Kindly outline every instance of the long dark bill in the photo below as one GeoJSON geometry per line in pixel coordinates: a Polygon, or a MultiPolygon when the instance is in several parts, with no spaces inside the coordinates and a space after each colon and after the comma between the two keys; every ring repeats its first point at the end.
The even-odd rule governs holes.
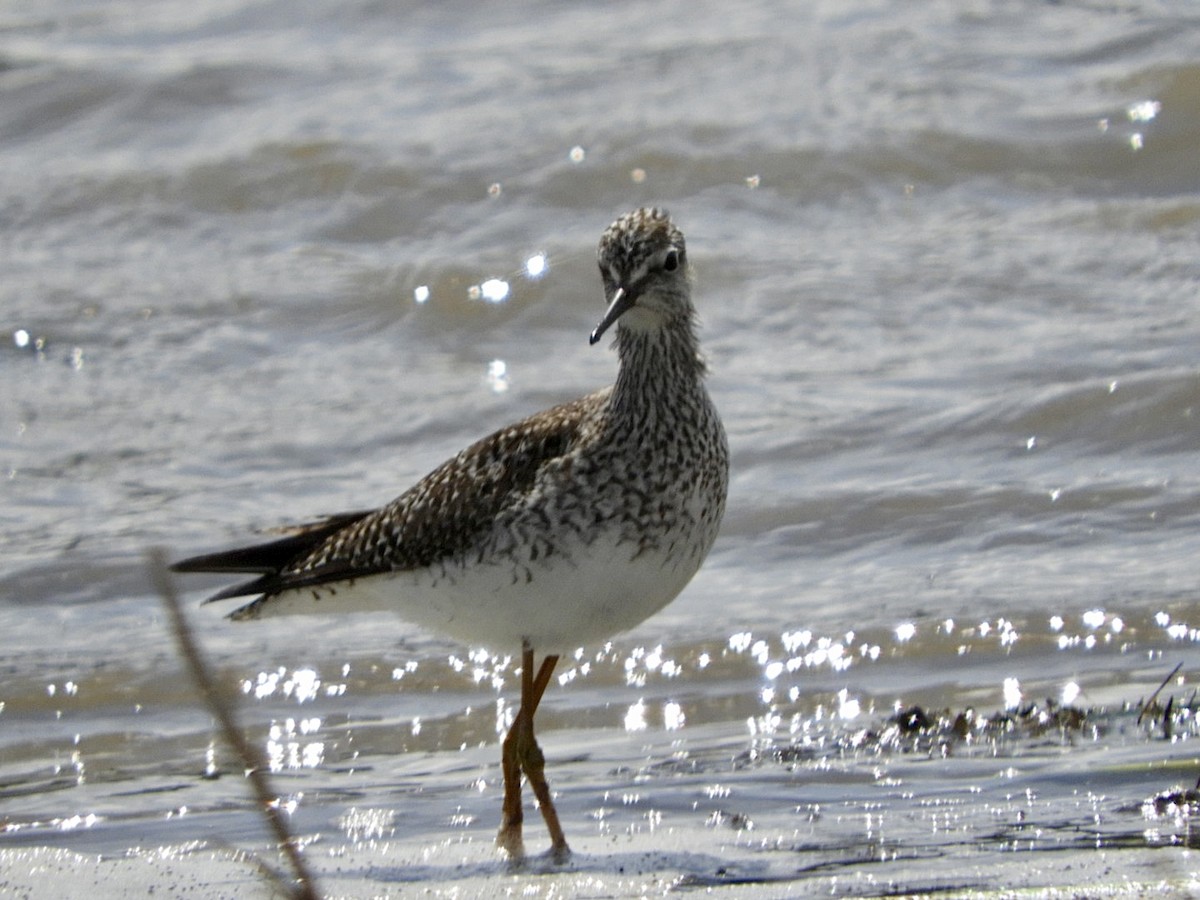
{"type": "Polygon", "coordinates": [[[602,318],[591,334],[589,340],[590,345],[597,343],[606,331],[626,312],[636,304],[636,295],[623,287],[618,287],[612,299],[602,318]]]}

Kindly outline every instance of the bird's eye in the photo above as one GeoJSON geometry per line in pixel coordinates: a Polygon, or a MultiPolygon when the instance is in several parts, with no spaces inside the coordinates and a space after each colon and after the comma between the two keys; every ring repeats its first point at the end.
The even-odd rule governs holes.
{"type": "Polygon", "coordinates": [[[673,248],[666,254],[663,260],[662,266],[665,271],[671,272],[677,270],[679,263],[679,258],[678,251],[673,248]]]}

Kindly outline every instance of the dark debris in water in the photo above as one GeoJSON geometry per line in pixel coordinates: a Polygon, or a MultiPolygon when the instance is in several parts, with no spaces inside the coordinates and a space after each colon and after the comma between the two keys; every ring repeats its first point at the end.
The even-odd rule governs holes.
{"type": "Polygon", "coordinates": [[[1146,803],[1147,811],[1158,817],[1190,817],[1200,813],[1200,789],[1194,788],[1184,790],[1180,789],[1165,791],[1150,798],[1146,803]]]}
{"type": "Polygon", "coordinates": [[[987,742],[994,744],[1010,739],[1037,739],[1049,735],[1067,743],[1082,733],[1092,739],[1102,737],[1111,726],[1111,715],[1103,710],[1090,710],[1061,705],[1048,699],[1044,704],[1031,703],[1018,708],[985,715],[973,709],[931,711],[915,705],[899,711],[881,723],[863,730],[831,735],[830,740],[817,745],[806,742],[778,746],[772,751],[775,761],[783,763],[805,762],[841,753],[923,753],[949,755],[959,745],[987,742]]]}
{"type": "MultiPolygon", "coordinates": [[[[733,761],[736,767],[754,766],[768,760],[791,767],[838,757],[859,757],[889,754],[921,754],[948,758],[961,750],[985,747],[997,755],[1021,752],[1020,744],[1046,741],[1064,746],[1099,741],[1114,733],[1139,733],[1145,741],[1176,740],[1200,737],[1195,694],[1182,702],[1171,696],[1160,702],[1157,691],[1146,701],[1111,709],[1103,707],[1085,708],[1060,704],[1050,699],[984,715],[973,708],[932,710],[913,704],[867,727],[855,729],[831,723],[818,735],[808,731],[803,739],[748,750],[733,761]]],[[[1200,777],[1192,790],[1168,789],[1147,800],[1130,801],[1129,807],[1152,817],[1189,818],[1200,813],[1200,777]]]]}

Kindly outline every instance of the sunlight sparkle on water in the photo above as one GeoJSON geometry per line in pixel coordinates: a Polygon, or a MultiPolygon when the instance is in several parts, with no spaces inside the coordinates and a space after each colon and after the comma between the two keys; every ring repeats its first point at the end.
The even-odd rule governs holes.
{"type": "Polygon", "coordinates": [[[670,701],[664,704],[663,710],[664,728],[669,731],[678,730],[684,727],[686,723],[686,717],[680,704],[670,701]]]}
{"type": "Polygon", "coordinates": [[[280,680],[286,672],[286,667],[281,667],[274,672],[259,672],[253,682],[247,679],[242,682],[243,693],[253,693],[256,699],[261,699],[273,695],[278,688],[280,680]]]}
{"type": "Polygon", "coordinates": [[[1074,681],[1069,681],[1063,687],[1061,693],[1061,701],[1063,705],[1071,706],[1081,693],[1081,687],[1074,681]]]}
{"type": "Polygon", "coordinates": [[[286,798],[280,797],[271,802],[270,806],[276,808],[290,816],[294,814],[304,796],[302,791],[293,796],[286,798]]]}
{"type": "Polygon", "coordinates": [[[766,665],[769,659],[770,649],[769,644],[763,640],[759,640],[754,642],[749,651],[759,665],[766,665]]]}
{"type": "Polygon", "coordinates": [[[507,281],[497,278],[493,278],[485,281],[479,285],[479,291],[481,298],[488,302],[495,303],[502,302],[507,299],[510,293],[510,287],[507,281]]]}
{"type": "Polygon", "coordinates": [[[999,642],[1004,647],[1011,647],[1018,639],[1020,635],[1013,623],[1001,617],[997,622],[997,626],[999,642]]]}
{"type": "Polygon", "coordinates": [[[392,836],[395,831],[395,811],[386,809],[360,809],[353,806],[349,811],[339,818],[336,823],[342,830],[348,840],[355,843],[365,840],[376,840],[392,836]]]}
{"type": "Polygon", "coordinates": [[[652,671],[656,670],[661,666],[663,645],[659,644],[645,655],[644,660],[644,664],[646,668],[652,671]]]}
{"type": "Polygon", "coordinates": [[[628,709],[624,717],[624,727],[626,731],[643,731],[647,729],[647,724],[645,716],[646,708],[644,701],[640,697],[637,702],[631,705],[628,709]]]}
{"type": "Polygon", "coordinates": [[[668,678],[675,677],[682,673],[682,666],[672,659],[663,657],[663,646],[659,644],[648,651],[645,647],[639,646],[632,649],[623,664],[626,674],[626,683],[632,686],[645,686],[647,674],[659,673],[668,678]]]}
{"type": "Polygon", "coordinates": [[[524,270],[527,277],[534,280],[539,279],[547,273],[549,267],[547,258],[544,253],[538,253],[531,256],[525,261],[524,270]]]}
{"type": "Polygon", "coordinates": [[[291,677],[283,685],[284,694],[295,698],[300,704],[317,698],[321,682],[317,672],[311,668],[301,668],[293,671],[291,677]]]}
{"type": "Polygon", "coordinates": [[[52,820],[56,826],[60,831],[72,831],[81,828],[90,828],[103,820],[95,814],[90,813],[85,816],[77,814],[69,817],[52,820]]]}
{"type": "Polygon", "coordinates": [[[1181,640],[1188,639],[1197,640],[1197,632],[1193,629],[1189,629],[1186,623],[1182,622],[1176,622],[1166,627],[1166,632],[1169,637],[1175,640],[1181,640]]]}
{"type": "MultiPolygon", "coordinates": [[[[289,676],[287,667],[281,666],[271,672],[264,671],[259,672],[253,681],[246,679],[242,681],[242,691],[260,700],[279,694],[302,703],[313,700],[319,695],[322,682],[316,670],[308,667],[293,670],[289,676]]],[[[333,695],[331,691],[327,688],[326,695],[333,695]]]]}
{"type": "Polygon", "coordinates": [[[805,629],[792,632],[783,632],[781,635],[781,640],[786,651],[790,653],[795,653],[800,649],[808,646],[812,642],[813,634],[811,630],[805,629]]]}
{"type": "Polygon", "coordinates": [[[1127,109],[1127,115],[1130,121],[1137,122],[1144,122],[1153,120],[1161,110],[1162,106],[1161,102],[1154,100],[1145,100],[1130,105],[1127,109]]]}
{"type": "Polygon", "coordinates": [[[502,360],[497,359],[489,362],[485,379],[494,393],[502,393],[508,390],[510,383],[506,363],[502,360]]]}
{"type": "Polygon", "coordinates": [[[475,301],[484,300],[491,303],[503,302],[509,294],[509,287],[508,283],[500,279],[493,278],[476,285],[471,285],[467,290],[468,299],[475,301]]]}
{"type": "Polygon", "coordinates": [[[1019,681],[1016,677],[1008,677],[1004,679],[1003,685],[1004,709],[1012,709],[1018,707],[1022,698],[1022,694],[1019,681]]]}
{"type": "Polygon", "coordinates": [[[299,720],[290,717],[281,722],[273,721],[269,729],[266,745],[266,753],[269,769],[274,772],[286,769],[318,768],[324,761],[325,745],[323,741],[303,739],[320,731],[322,721],[318,716],[299,720]]]}
{"type": "Polygon", "coordinates": [[[430,288],[426,285],[419,285],[414,290],[414,301],[419,304],[424,304],[430,299],[430,288]]]}
{"type": "Polygon", "coordinates": [[[850,697],[848,689],[844,688],[837,693],[838,701],[838,706],[837,715],[844,720],[849,720],[858,717],[861,712],[861,703],[855,698],[850,697]]]}
{"type": "Polygon", "coordinates": [[[392,673],[392,679],[397,681],[403,678],[407,674],[417,671],[420,663],[416,660],[410,660],[402,667],[394,667],[392,673]]]}

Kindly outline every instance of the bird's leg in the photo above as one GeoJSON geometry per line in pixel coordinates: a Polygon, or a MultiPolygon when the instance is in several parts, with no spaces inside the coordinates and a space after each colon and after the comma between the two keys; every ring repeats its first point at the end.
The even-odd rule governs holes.
{"type": "Polygon", "coordinates": [[[565,859],[569,851],[544,774],[544,756],[536,740],[533,727],[534,715],[549,682],[558,659],[557,655],[545,657],[535,677],[533,670],[533,649],[527,642],[523,647],[521,704],[503,744],[502,763],[505,785],[502,824],[496,841],[514,860],[523,856],[521,791],[520,778],[524,772],[537,799],[552,840],[552,853],[556,859],[565,859]]]}
{"type": "Polygon", "coordinates": [[[502,822],[497,837],[497,845],[506,852],[511,859],[520,861],[524,856],[524,850],[522,833],[523,815],[521,792],[522,749],[520,745],[526,734],[523,724],[526,718],[526,699],[532,690],[532,647],[526,641],[523,646],[521,704],[509,728],[502,745],[502,770],[504,782],[504,796],[502,808],[502,822]]]}
{"type": "Polygon", "coordinates": [[[521,795],[521,766],[518,756],[517,743],[523,711],[519,710],[503,742],[502,749],[502,768],[504,783],[504,796],[502,808],[502,823],[496,838],[497,845],[513,860],[520,860],[525,856],[522,835],[523,813],[521,795]]]}
{"type": "MultiPolygon", "coordinates": [[[[563,861],[570,853],[544,773],[544,756],[535,738],[533,724],[533,715],[549,682],[558,659],[557,655],[545,657],[532,686],[530,710],[522,723],[522,729],[527,731],[527,737],[519,743],[522,749],[521,766],[538,801],[539,807],[552,841],[551,853],[556,860],[563,861]]],[[[523,708],[527,705],[523,699],[523,708]]]]}

